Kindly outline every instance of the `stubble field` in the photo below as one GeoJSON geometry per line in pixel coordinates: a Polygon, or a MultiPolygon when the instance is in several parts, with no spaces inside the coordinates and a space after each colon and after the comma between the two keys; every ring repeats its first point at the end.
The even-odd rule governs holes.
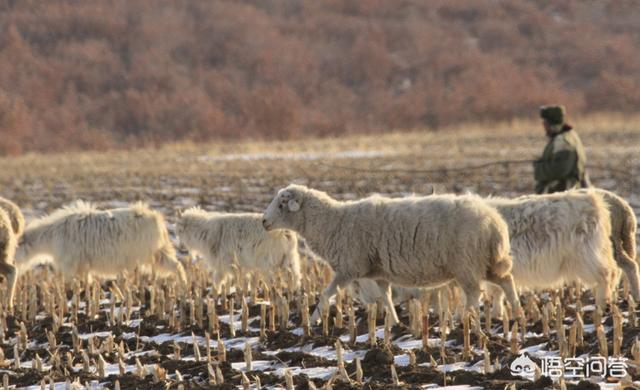
{"type": "MultiPolygon", "coordinates": [[[[481,308],[478,323],[469,325],[469,350],[465,351],[465,331],[458,314],[459,296],[444,294],[408,311],[405,304],[401,309],[403,324],[385,332],[384,316],[377,316],[374,342],[370,340],[367,308],[345,296],[341,301],[343,319],[336,322],[336,308],[331,309],[327,326],[312,327],[306,335],[301,314],[303,292],[312,306],[328,275],[322,267],[310,265],[304,291],[286,291],[276,285],[255,291],[242,282],[215,292],[201,263],[182,249],[179,256],[189,270],[190,286],[184,290],[168,280],[136,272],[111,281],[61,283],[59,275],[46,267],[27,272],[19,281],[15,313],[0,312],[0,334],[4,360],[0,355],[0,376],[5,375],[10,386],[40,386],[43,381],[65,389],[67,380],[92,387],[149,388],[209,388],[256,387],[257,379],[264,388],[286,387],[288,378],[295,388],[385,388],[393,385],[414,388],[454,385],[500,389],[512,384],[519,388],[586,388],[592,385],[568,377],[563,385],[543,377],[534,382],[511,376],[509,363],[524,350],[540,365],[540,358],[561,353],[583,357],[602,353],[591,290],[573,287],[534,295],[522,293],[526,317],[511,336],[516,321],[512,320],[506,333],[501,319],[487,323],[481,308]],[[336,344],[339,340],[344,350],[344,366],[349,379],[340,374],[336,344]],[[571,329],[576,327],[581,317],[584,342],[572,341],[571,329]],[[356,362],[362,367],[363,379],[358,383],[356,362]],[[422,327],[427,307],[429,322],[422,327]],[[251,369],[245,362],[251,350],[251,369]]],[[[392,196],[438,192],[474,192],[484,195],[513,196],[532,192],[533,184],[530,161],[542,151],[545,141],[538,123],[521,122],[491,126],[474,126],[437,132],[421,131],[298,142],[179,145],[157,149],[98,154],[36,155],[1,159],[0,194],[19,203],[28,221],[79,198],[106,208],[141,200],[165,214],[171,233],[180,211],[195,205],[211,210],[263,212],[278,188],[294,182],[323,190],[341,199],[353,199],[376,193],[392,196]],[[521,162],[493,164],[508,160],[521,162]]],[[[588,169],[594,184],[624,196],[640,214],[640,118],[607,116],[584,118],[576,123],[588,153],[588,169]]],[[[610,356],[620,347],[619,355],[628,358],[628,375],[622,383],[640,382],[640,348],[636,312],[630,309],[622,285],[614,308],[600,318],[610,356]]],[[[617,379],[593,377],[594,386],[619,387],[617,379]]]]}

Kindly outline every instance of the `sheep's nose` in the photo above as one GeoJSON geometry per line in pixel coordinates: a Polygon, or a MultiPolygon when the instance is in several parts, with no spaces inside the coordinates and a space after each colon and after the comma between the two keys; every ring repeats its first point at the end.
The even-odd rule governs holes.
{"type": "Polygon", "coordinates": [[[263,228],[264,226],[266,229],[267,225],[267,221],[268,220],[264,219],[262,221],[263,228]]]}

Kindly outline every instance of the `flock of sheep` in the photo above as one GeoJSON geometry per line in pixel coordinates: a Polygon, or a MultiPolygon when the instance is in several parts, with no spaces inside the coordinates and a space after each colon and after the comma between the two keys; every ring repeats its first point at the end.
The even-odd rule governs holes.
{"type": "MultiPolygon", "coordinates": [[[[244,270],[258,271],[265,279],[277,269],[289,269],[291,277],[289,288],[299,289],[301,276],[300,250],[307,246],[334,270],[334,278],[322,294],[311,321],[316,321],[323,308],[339,288],[351,288],[359,299],[366,302],[381,299],[393,323],[398,321],[392,291],[415,294],[422,289],[454,284],[464,292],[466,307],[470,309],[477,305],[483,290],[494,298],[492,310],[500,316],[504,296],[516,314],[520,304],[516,288],[539,289],[556,287],[567,282],[578,281],[595,287],[596,304],[602,307],[608,303],[622,275],[626,276],[633,299],[640,302],[640,291],[635,241],[637,225],[633,210],[625,200],[611,192],[599,189],[575,190],[556,194],[523,196],[513,199],[450,194],[393,198],[374,196],[355,201],[339,201],[322,192],[299,185],[290,185],[278,192],[263,214],[207,212],[196,207],[183,212],[176,225],[176,234],[186,247],[203,257],[211,270],[216,285],[230,279],[234,264],[244,270]]],[[[151,267],[160,274],[175,275],[180,283],[188,283],[184,268],[177,258],[163,215],[140,203],[122,208],[102,210],[80,201],[25,225],[20,209],[10,201],[0,198],[0,273],[5,276],[8,286],[7,305],[12,308],[16,279],[19,273],[44,255],[68,278],[96,275],[108,276],[139,267],[151,267]]]]}

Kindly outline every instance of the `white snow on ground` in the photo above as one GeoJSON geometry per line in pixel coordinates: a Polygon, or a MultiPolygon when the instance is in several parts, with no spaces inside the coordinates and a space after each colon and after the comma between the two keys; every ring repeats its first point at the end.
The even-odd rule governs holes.
{"type": "MultiPolygon", "coordinates": [[[[336,367],[317,367],[311,368],[287,367],[285,362],[274,360],[254,360],[252,364],[252,370],[264,371],[280,376],[284,375],[284,369],[288,368],[294,375],[305,374],[312,378],[329,379],[336,371],[336,367]]],[[[338,360],[334,346],[322,346],[314,348],[312,344],[302,346],[262,352],[266,355],[275,355],[282,351],[295,352],[299,351],[331,361],[338,360]]],[[[166,342],[193,344],[193,336],[162,333],[152,337],[140,336],[140,342],[162,344],[166,342]]],[[[243,350],[248,342],[254,349],[260,346],[258,337],[237,337],[224,339],[225,346],[228,350],[235,349],[243,350]]],[[[460,370],[466,370],[482,373],[484,364],[480,361],[473,365],[463,362],[458,362],[451,364],[439,365],[438,370],[445,372],[460,370]]],[[[422,340],[414,338],[410,335],[404,335],[393,341],[394,345],[406,351],[422,348],[422,340]]],[[[546,351],[547,342],[536,345],[524,348],[521,352],[526,352],[536,357],[551,356],[557,356],[558,351],[546,351]]],[[[345,346],[344,359],[348,364],[357,358],[363,359],[367,350],[352,350],[345,346]]],[[[409,354],[401,354],[394,357],[394,363],[398,366],[407,366],[409,362],[409,354]]],[[[92,336],[98,338],[105,338],[113,333],[109,331],[81,334],[80,338],[85,340],[92,336]]],[[[127,358],[137,356],[158,354],[154,349],[147,351],[134,351],[127,354],[127,358]]],[[[479,387],[459,386],[436,387],[425,386],[430,389],[479,389],[479,387]]],[[[118,374],[119,370],[117,364],[108,364],[106,368],[107,375],[118,374]]],[[[245,362],[233,362],[232,369],[247,372],[245,362]]],[[[430,347],[440,347],[440,338],[431,338],[429,342],[430,347]]],[[[357,342],[365,344],[368,340],[368,333],[356,337],[357,342]]],[[[132,332],[122,333],[122,339],[136,338],[136,333],[132,332]]],[[[384,338],[384,329],[381,327],[376,330],[376,338],[384,338]]],[[[196,341],[200,346],[204,346],[205,341],[204,337],[196,336],[196,341]]],[[[230,323],[230,316],[220,316],[220,322],[230,323]]],[[[217,348],[217,340],[211,340],[210,345],[214,352],[217,348]]],[[[195,361],[195,356],[183,356],[181,360],[190,361],[195,361]]],[[[616,386],[601,383],[601,389],[611,389],[616,386]]],[[[124,369],[128,372],[136,370],[134,365],[127,365],[124,369]]],[[[234,322],[240,328],[239,315],[234,315],[234,322]]],[[[291,333],[302,334],[302,328],[294,328],[291,333]]],[[[24,367],[31,367],[31,361],[25,361],[20,363],[24,367]]],[[[456,347],[452,339],[446,342],[447,347],[456,347]]],[[[349,335],[344,335],[339,338],[345,343],[349,340],[349,335]]],[[[146,365],[147,370],[153,370],[154,365],[146,365]]],[[[594,331],[587,328],[591,325],[585,325],[585,332],[594,331]]],[[[30,343],[29,348],[36,348],[35,343],[30,343]]],[[[526,338],[538,336],[530,333],[526,338]]],[[[32,386],[31,389],[39,389],[39,386],[32,386]]],[[[428,362],[420,366],[431,366],[428,362]]],[[[77,365],[76,370],[81,370],[81,366],[77,365]]],[[[258,328],[251,331],[257,332],[258,328]]]]}
{"type": "Polygon", "coordinates": [[[526,352],[533,356],[539,356],[538,353],[540,352],[549,353],[545,351],[543,351],[543,348],[547,346],[548,343],[545,342],[540,344],[520,349],[521,353],[522,353],[526,352]]]}
{"type": "Polygon", "coordinates": [[[394,364],[397,366],[408,366],[410,363],[410,359],[408,354],[404,354],[400,355],[394,356],[394,364]]]}
{"type": "MultiPolygon", "coordinates": [[[[423,347],[422,340],[413,338],[413,336],[409,334],[410,335],[404,335],[391,342],[398,347],[404,350],[420,349],[423,347]]],[[[429,348],[439,348],[441,343],[441,338],[429,338],[428,342],[429,348]]],[[[455,340],[449,340],[445,342],[445,347],[450,347],[455,346],[455,340]]]]}
{"type": "MultiPolygon", "coordinates": [[[[58,382],[54,383],[54,390],[66,390],[66,383],[61,382],[58,382]]],[[[23,388],[26,390],[39,390],[41,389],[40,385],[33,385],[23,388]]],[[[46,388],[49,389],[50,389],[49,385],[47,384],[46,388]]]]}
{"type": "MultiPolygon", "coordinates": [[[[293,366],[288,367],[286,363],[274,357],[280,352],[301,352],[330,361],[337,361],[336,348],[332,345],[314,347],[312,343],[305,345],[276,350],[261,351],[264,355],[273,356],[274,360],[253,360],[252,370],[263,371],[283,377],[285,369],[289,369],[293,375],[305,374],[312,378],[327,380],[336,372],[336,367],[317,367],[309,368],[293,366]]],[[[194,343],[194,337],[189,334],[160,333],[154,336],[139,336],[134,327],[140,326],[141,320],[135,319],[128,322],[134,328],[134,332],[126,332],[121,335],[122,339],[139,338],[142,343],[160,345],[167,342],[190,344],[194,343]]],[[[259,338],[242,336],[223,339],[226,349],[244,350],[246,343],[250,344],[254,350],[262,349],[259,338]]],[[[451,364],[438,365],[437,370],[444,372],[463,370],[483,373],[483,362],[479,361],[472,365],[462,361],[451,364]]],[[[422,341],[408,334],[391,341],[395,346],[407,352],[413,350],[422,348],[422,341]]],[[[558,350],[547,350],[548,343],[544,342],[521,349],[534,357],[557,356],[558,350]]],[[[358,358],[363,359],[368,349],[351,350],[346,344],[350,335],[343,335],[338,338],[343,342],[345,362],[349,363],[358,358]]],[[[232,321],[238,330],[241,328],[240,314],[220,315],[218,321],[228,324],[232,321]]],[[[78,335],[83,341],[90,338],[103,339],[112,335],[111,331],[85,333],[78,335]]],[[[405,352],[394,356],[395,366],[409,366],[409,355],[405,352]]],[[[159,353],[154,349],[143,351],[131,351],[126,354],[127,358],[146,355],[153,356],[159,353]]],[[[422,388],[435,389],[478,389],[481,387],[459,386],[438,387],[434,385],[426,385],[422,388]]],[[[120,372],[117,364],[108,364],[106,368],[107,375],[116,375],[120,372]]],[[[232,369],[247,372],[245,362],[231,362],[232,369]]],[[[429,338],[429,348],[440,348],[441,338],[429,338]]],[[[47,342],[40,344],[30,341],[28,345],[29,349],[48,347],[47,342]]],[[[368,333],[356,336],[356,343],[368,343],[368,333]]],[[[376,331],[376,339],[384,339],[384,329],[380,326],[376,331]]],[[[462,348],[453,340],[448,340],[445,345],[448,348],[462,348]]],[[[195,340],[201,347],[205,346],[205,337],[195,336],[195,340]]],[[[584,333],[594,332],[595,328],[591,323],[584,326],[584,333]]],[[[614,389],[616,384],[599,383],[602,389],[614,389]]],[[[210,344],[213,354],[217,349],[217,339],[211,339],[210,344]]],[[[302,335],[304,330],[298,327],[290,330],[293,334],[302,335]]],[[[20,363],[24,368],[31,367],[33,361],[27,360],[20,363]]],[[[539,338],[539,334],[528,332],[524,338],[539,338]]],[[[180,357],[185,361],[195,361],[195,355],[180,357]]],[[[137,368],[133,365],[126,365],[125,370],[129,373],[137,368]]],[[[495,335],[502,335],[497,326],[491,333],[495,335]]],[[[73,370],[79,372],[83,367],[77,363],[73,370]]],[[[12,344],[17,343],[17,337],[13,337],[8,340],[12,344]]],[[[56,383],[55,388],[64,388],[64,383],[56,383]]],[[[146,370],[154,370],[154,365],[146,365],[146,370]]],[[[250,327],[250,332],[257,333],[259,329],[250,327]]],[[[253,322],[260,317],[251,317],[248,322],[253,322]]],[[[481,354],[482,350],[473,349],[476,354],[481,354]]],[[[40,389],[38,385],[29,387],[29,389],[40,389]]],[[[611,326],[605,326],[605,331],[611,331],[611,326]]],[[[102,304],[107,305],[111,302],[105,299],[102,304]]],[[[13,372],[9,370],[0,370],[0,375],[4,372],[13,372]]],[[[102,388],[96,381],[94,388],[102,388]]],[[[431,366],[428,362],[419,366],[431,366]]],[[[51,368],[46,363],[44,368],[51,368]]]]}
{"type": "Polygon", "coordinates": [[[87,340],[91,337],[105,338],[113,334],[112,333],[111,331],[104,331],[102,332],[95,332],[91,333],[79,334],[78,337],[83,340],[87,340]]]}
{"type": "MultiPolygon", "coordinates": [[[[306,345],[299,350],[305,352],[311,355],[323,358],[329,360],[337,360],[337,355],[335,349],[331,346],[323,346],[312,349],[312,345],[306,345]]],[[[366,350],[361,350],[353,351],[344,346],[343,358],[346,363],[350,363],[352,361],[357,358],[363,358],[366,353],[366,350]]]]}
{"type": "MultiPolygon", "coordinates": [[[[335,367],[323,367],[303,368],[295,366],[293,367],[287,367],[293,375],[304,374],[308,375],[311,378],[317,378],[327,380],[331,378],[338,369],[335,367]]],[[[284,376],[284,368],[280,368],[274,372],[275,375],[284,376]]]]}
{"type": "MultiPolygon", "coordinates": [[[[284,366],[276,360],[256,360],[252,362],[252,370],[259,371],[270,371],[284,366]]],[[[235,363],[231,363],[232,368],[236,370],[246,372],[248,371],[245,362],[237,362],[235,363]]]]}
{"type": "MultiPolygon", "coordinates": [[[[116,364],[107,364],[105,367],[105,373],[107,376],[114,375],[119,375],[119,366],[116,364]]],[[[89,384],[90,389],[100,389],[104,387],[101,383],[93,379],[89,384]]],[[[57,382],[53,384],[55,390],[66,390],[66,383],[62,382],[57,382]]],[[[132,372],[136,370],[136,365],[125,365],[125,372],[132,372]]],[[[39,384],[26,387],[23,389],[32,390],[40,390],[41,388],[39,384]]],[[[154,365],[144,365],[144,369],[149,373],[156,368],[154,365]]],[[[82,370],[82,366],[77,364],[74,368],[74,371],[78,372],[82,370]]],[[[81,386],[82,389],[86,389],[87,387],[81,386]]],[[[46,388],[49,389],[48,381],[46,388]]]]}

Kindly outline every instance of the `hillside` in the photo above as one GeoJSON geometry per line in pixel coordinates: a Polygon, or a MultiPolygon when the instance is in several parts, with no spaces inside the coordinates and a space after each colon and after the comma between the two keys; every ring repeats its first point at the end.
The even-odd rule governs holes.
{"type": "Polygon", "coordinates": [[[45,1],[0,0],[0,154],[149,145],[188,139],[198,141],[221,138],[297,138],[308,135],[334,135],[420,127],[440,127],[468,121],[490,122],[518,117],[535,117],[537,105],[562,101],[573,114],[600,111],[634,112],[640,105],[640,5],[636,1],[616,0],[592,2],[573,1],[413,0],[351,0],[159,1],[131,0],[45,1]]]}

